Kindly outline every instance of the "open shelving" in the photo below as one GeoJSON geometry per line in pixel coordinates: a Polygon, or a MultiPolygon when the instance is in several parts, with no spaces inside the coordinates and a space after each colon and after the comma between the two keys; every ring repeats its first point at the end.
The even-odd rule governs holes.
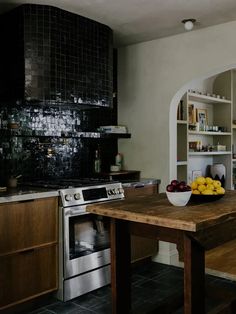
{"type": "MultiPolygon", "coordinates": [[[[236,153],[236,126],[233,122],[236,118],[236,110],[234,109],[236,101],[236,72],[232,70],[220,74],[212,80],[212,88],[211,95],[205,92],[204,93],[188,91],[183,96],[181,100],[182,110],[184,112],[182,120],[177,119],[177,159],[176,163],[177,171],[177,179],[181,180],[192,181],[194,170],[200,170],[204,176],[209,174],[209,166],[215,163],[223,163],[226,168],[226,188],[230,189],[234,186],[233,177],[233,168],[236,168],[236,159],[233,158],[233,153],[236,153]],[[204,121],[202,126],[199,119],[201,114],[205,112],[204,121]],[[217,145],[224,146],[222,150],[217,150],[217,145]]],[[[209,86],[209,82],[202,82],[202,85],[209,86]]]]}

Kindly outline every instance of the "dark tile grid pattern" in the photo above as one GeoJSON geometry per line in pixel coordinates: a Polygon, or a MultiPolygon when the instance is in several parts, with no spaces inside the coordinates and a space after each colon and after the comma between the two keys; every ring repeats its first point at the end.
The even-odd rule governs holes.
{"type": "Polygon", "coordinates": [[[99,144],[101,155],[102,164],[101,166],[103,171],[108,171],[110,164],[114,163],[114,159],[117,152],[117,140],[92,138],[90,139],[80,139],[78,136],[79,132],[95,132],[100,125],[116,124],[116,115],[113,110],[109,108],[85,109],[84,110],[72,109],[68,106],[64,108],[60,107],[38,106],[29,106],[7,107],[0,107],[0,146],[2,149],[2,154],[0,154],[0,168],[1,178],[6,178],[12,175],[23,174],[24,178],[67,177],[90,177],[95,175],[93,171],[93,161],[95,157],[95,152],[99,144]],[[8,121],[13,118],[19,125],[19,129],[8,129],[8,121]]]}
{"type": "MultiPolygon", "coordinates": [[[[132,306],[133,310],[138,309],[140,314],[140,309],[147,309],[167,298],[176,292],[183,288],[183,270],[179,268],[162,264],[154,263],[153,263],[137,268],[133,271],[132,280],[132,306]]],[[[45,305],[29,313],[34,314],[46,314],[52,313],[61,314],[68,313],[72,314],[81,313],[85,314],[89,313],[106,314],[111,314],[111,291],[109,286],[107,286],[72,300],[65,303],[59,301],[55,299],[51,300],[50,304],[45,305]]],[[[213,282],[220,287],[221,286],[225,286],[236,291],[236,283],[230,281],[207,275],[206,277],[207,282],[213,282]]],[[[207,310],[211,309],[220,302],[217,300],[206,299],[206,304],[207,310]]],[[[183,314],[183,308],[179,308],[174,314],[183,314]]],[[[169,301],[171,303],[171,297],[169,301]]]]}
{"type": "Polygon", "coordinates": [[[43,5],[25,4],[0,17],[0,37],[1,41],[0,62],[1,73],[0,78],[1,85],[0,92],[0,100],[9,102],[22,101],[53,103],[83,103],[89,105],[112,106],[113,76],[113,63],[112,30],[106,26],[90,19],[53,7],[43,5]]]}

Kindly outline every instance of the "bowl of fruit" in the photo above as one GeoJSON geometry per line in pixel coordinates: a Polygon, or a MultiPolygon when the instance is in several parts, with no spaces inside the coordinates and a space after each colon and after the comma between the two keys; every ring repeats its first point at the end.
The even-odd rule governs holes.
{"type": "Polygon", "coordinates": [[[166,190],[166,194],[169,201],[172,205],[177,206],[185,206],[188,202],[190,198],[192,193],[191,188],[189,185],[187,185],[185,181],[172,180],[170,184],[167,185],[166,190]]]}
{"type": "Polygon", "coordinates": [[[225,195],[225,190],[221,185],[221,181],[212,179],[213,178],[208,177],[204,177],[200,176],[201,177],[197,177],[191,184],[192,193],[191,200],[191,201],[199,203],[202,203],[215,201],[221,198],[225,195]]]}

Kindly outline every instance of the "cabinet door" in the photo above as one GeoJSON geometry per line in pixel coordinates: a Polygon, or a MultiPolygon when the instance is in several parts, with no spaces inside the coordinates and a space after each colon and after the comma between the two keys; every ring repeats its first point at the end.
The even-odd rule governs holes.
{"type": "Polygon", "coordinates": [[[38,249],[34,249],[18,253],[0,257],[0,308],[6,307],[31,298],[57,289],[57,265],[55,262],[57,258],[57,245],[51,245],[38,249]]]}
{"type": "MultiPolygon", "coordinates": [[[[157,240],[150,239],[138,236],[131,235],[131,260],[134,261],[142,260],[143,259],[151,256],[156,253],[158,248],[158,244],[157,240]]],[[[146,186],[138,188],[134,188],[132,187],[128,188],[124,188],[125,197],[128,198],[144,195],[152,195],[157,193],[158,191],[158,185],[146,185],[146,186]]]]}
{"type": "Polygon", "coordinates": [[[54,243],[57,242],[58,219],[57,210],[57,198],[46,198],[44,199],[32,200],[25,202],[8,203],[0,205],[0,256],[9,253],[50,243],[54,243]]]}

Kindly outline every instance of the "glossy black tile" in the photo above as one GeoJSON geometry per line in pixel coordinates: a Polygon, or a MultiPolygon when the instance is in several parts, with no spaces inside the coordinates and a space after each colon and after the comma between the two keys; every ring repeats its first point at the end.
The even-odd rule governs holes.
{"type": "Polygon", "coordinates": [[[112,106],[113,78],[113,59],[112,30],[107,26],[87,18],[48,5],[24,4],[11,11],[0,16],[0,38],[1,42],[0,61],[0,101],[6,101],[15,103],[15,101],[28,102],[67,103],[112,106]]]}

